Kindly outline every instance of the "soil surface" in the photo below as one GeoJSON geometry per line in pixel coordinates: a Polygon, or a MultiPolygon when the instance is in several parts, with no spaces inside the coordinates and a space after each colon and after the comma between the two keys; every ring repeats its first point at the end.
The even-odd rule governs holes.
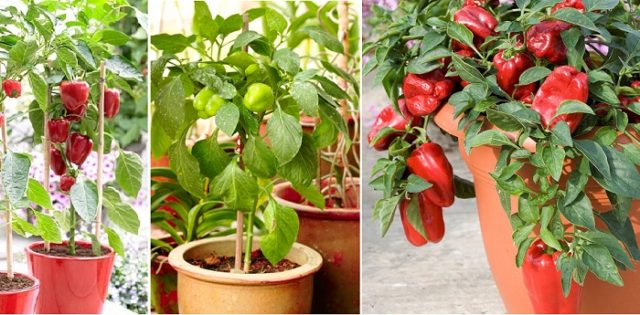
{"type": "MultiPolygon", "coordinates": [[[[253,251],[249,272],[250,274],[273,273],[281,272],[293,269],[299,267],[298,264],[287,259],[284,259],[274,266],[269,262],[260,250],[253,251]]],[[[190,264],[201,267],[201,268],[221,272],[230,272],[233,270],[235,262],[235,257],[231,256],[219,256],[212,254],[202,259],[195,259],[187,260],[190,264]]]]}
{"type": "Polygon", "coordinates": [[[5,273],[0,274],[0,292],[6,292],[17,291],[29,288],[34,285],[34,281],[30,279],[21,277],[15,275],[13,279],[9,279],[5,273]]]}
{"type": "MultiPolygon", "coordinates": [[[[68,252],[68,247],[65,245],[51,245],[50,250],[46,251],[44,247],[33,249],[35,252],[46,255],[50,256],[59,257],[96,257],[90,247],[82,247],[76,246],[76,255],[70,255],[68,252]]],[[[109,253],[109,250],[102,248],[102,255],[105,255],[109,253]]]]}

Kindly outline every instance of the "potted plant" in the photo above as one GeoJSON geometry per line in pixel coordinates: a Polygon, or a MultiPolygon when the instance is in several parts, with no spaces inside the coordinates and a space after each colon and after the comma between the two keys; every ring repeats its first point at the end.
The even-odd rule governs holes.
{"type": "MultiPolygon", "coordinates": [[[[360,313],[360,237],[359,120],[358,110],[359,86],[359,58],[354,56],[359,50],[359,32],[358,14],[351,14],[349,4],[346,0],[327,3],[319,7],[313,4],[303,4],[290,3],[288,13],[293,16],[306,16],[308,12],[320,12],[305,22],[290,30],[292,34],[314,28],[319,21],[322,28],[336,39],[328,43],[323,43],[312,36],[308,39],[318,43],[318,49],[328,53],[320,55],[320,62],[316,62],[318,67],[326,73],[324,77],[316,78],[318,84],[325,85],[333,81],[337,82],[336,91],[344,91],[335,95],[340,107],[340,111],[348,131],[341,134],[327,131],[328,120],[309,116],[302,116],[303,129],[316,137],[325,133],[326,145],[322,144],[319,159],[319,165],[314,183],[324,200],[324,204],[316,205],[309,196],[303,197],[299,188],[291,181],[278,184],[274,187],[273,196],[279,203],[295,209],[300,219],[298,241],[315,249],[323,256],[324,264],[315,279],[313,313],[360,313]],[[326,19],[327,15],[337,16],[337,21],[326,19]],[[337,60],[335,65],[328,60],[337,60]]],[[[289,46],[293,49],[299,42],[290,42],[289,46]]]]}
{"type": "MultiPolygon", "coordinates": [[[[44,182],[48,189],[49,167],[60,177],[59,190],[70,193],[71,205],[70,211],[53,213],[59,226],[51,220],[47,230],[42,230],[43,242],[36,242],[26,248],[30,272],[40,281],[40,292],[35,311],[43,313],[100,313],[105,300],[115,253],[123,255],[123,244],[115,227],[103,224],[102,207],[106,207],[108,220],[123,231],[137,234],[140,222],[134,209],[122,200],[119,190],[130,196],[136,196],[140,188],[143,167],[141,159],[137,154],[124,151],[105,129],[105,120],[115,117],[119,111],[120,99],[118,89],[106,88],[106,84],[130,91],[128,80],[141,80],[142,75],[122,57],[113,54],[115,45],[123,45],[131,38],[127,35],[110,29],[109,25],[124,17],[124,10],[136,11],[125,3],[118,7],[105,6],[97,8],[87,3],[74,4],[76,14],[57,15],[55,20],[51,16],[67,10],[73,4],[66,2],[43,6],[33,3],[27,3],[28,15],[15,7],[8,8],[16,22],[13,26],[25,33],[31,31],[31,35],[13,45],[9,53],[10,62],[25,67],[28,71],[27,76],[35,98],[30,107],[29,117],[34,128],[34,141],[43,144],[45,167],[44,182]],[[105,188],[102,158],[105,148],[119,150],[114,183],[105,188]],[[98,153],[98,170],[95,181],[78,177],[80,167],[94,148],[98,153]],[[80,221],[95,225],[94,232],[83,231],[80,221]],[[104,228],[111,247],[101,244],[101,233],[104,228]],[[117,18],[106,18],[97,13],[118,12],[117,18]],[[68,234],[68,240],[62,241],[59,230],[68,234]],[[79,235],[85,236],[90,242],[75,239],[79,235]],[[67,22],[74,24],[73,31],[66,28],[67,22]],[[28,25],[39,25],[31,30],[28,25]],[[86,15],[90,11],[97,15],[86,15]]],[[[37,203],[47,212],[53,206],[48,202],[37,203]]],[[[43,188],[38,194],[48,196],[48,192],[43,188]]],[[[37,222],[42,218],[36,213],[37,222]]]]}
{"type": "Polygon", "coordinates": [[[385,232],[399,203],[406,235],[413,244],[419,245],[442,238],[441,207],[450,206],[454,192],[463,192],[465,185],[456,185],[451,167],[442,156],[438,145],[429,141],[426,126],[432,121],[443,130],[457,138],[461,154],[472,171],[485,247],[493,274],[508,311],[513,313],[604,312],[638,312],[638,305],[631,301],[640,276],[630,271],[638,266],[637,226],[639,211],[638,135],[640,107],[638,52],[632,48],[640,37],[637,5],[619,1],[517,1],[510,3],[491,1],[403,1],[398,10],[385,16],[391,27],[387,33],[368,45],[366,50],[386,57],[372,59],[365,69],[378,68],[376,79],[384,84],[395,108],[379,118],[386,126],[374,126],[369,142],[377,148],[389,150],[389,157],[378,161],[372,186],[386,193],[373,209],[385,232]]]}

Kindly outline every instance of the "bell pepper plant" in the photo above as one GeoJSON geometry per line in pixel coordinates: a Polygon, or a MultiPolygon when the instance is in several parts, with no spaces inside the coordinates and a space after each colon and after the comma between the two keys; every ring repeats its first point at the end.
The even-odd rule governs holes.
{"type": "MultiPolygon", "coordinates": [[[[249,271],[255,227],[261,234],[260,249],[271,264],[276,264],[288,254],[298,235],[299,221],[295,211],[276,202],[270,195],[275,181],[288,180],[300,194],[317,207],[325,208],[325,201],[316,179],[320,149],[334,145],[338,134],[348,134],[346,123],[339,111],[338,99],[348,98],[340,87],[327,77],[327,71],[350,80],[349,75],[319,60],[320,68],[302,67],[310,61],[315,65],[314,58],[300,55],[292,50],[305,39],[316,42],[322,49],[342,53],[343,44],[316,25],[290,24],[278,10],[265,6],[225,17],[212,15],[205,2],[195,1],[193,36],[178,34],[156,34],[151,37],[151,43],[158,52],[158,58],[152,62],[152,154],[157,157],[168,153],[171,171],[157,169],[170,176],[171,182],[155,182],[153,220],[178,243],[234,231],[239,234],[236,245],[237,256],[235,270],[242,272],[249,271]],[[216,129],[204,139],[198,141],[191,147],[187,145],[187,138],[198,118],[215,120],[216,129]],[[321,120],[314,133],[303,133],[301,113],[321,120]],[[263,33],[247,29],[248,22],[263,19],[263,33]],[[223,134],[234,139],[235,144],[229,149],[217,139],[223,134]],[[179,187],[178,196],[164,186],[179,187]],[[237,228],[229,229],[228,224],[235,221],[237,228]],[[188,217],[188,224],[180,223],[188,217]],[[187,235],[180,233],[186,229],[187,235]]],[[[159,248],[170,249],[166,242],[156,239],[151,242],[159,248]]],[[[286,8],[295,8],[300,4],[291,2],[286,8]]]]}
{"type": "Polygon", "coordinates": [[[396,112],[384,108],[369,135],[369,144],[380,150],[388,150],[388,157],[379,159],[373,168],[372,187],[385,195],[375,205],[374,216],[380,221],[383,235],[387,232],[399,204],[403,226],[410,244],[421,245],[438,240],[424,219],[435,212],[431,203],[439,207],[451,206],[454,192],[459,197],[473,197],[471,184],[455,177],[439,146],[428,139],[427,127],[442,105],[452,106],[459,121],[458,128],[463,131],[466,153],[479,146],[499,147],[500,156],[495,171],[490,174],[495,181],[503,207],[513,227],[513,240],[517,249],[516,266],[522,266],[526,285],[536,312],[576,312],[581,288],[589,271],[602,280],[621,287],[624,283],[619,271],[633,268],[633,261],[640,260],[640,252],[629,216],[631,201],[640,199],[640,143],[638,117],[640,113],[640,52],[636,47],[640,37],[640,22],[637,3],[622,1],[588,1],[576,0],[538,1],[520,0],[504,2],[438,0],[433,1],[402,1],[397,11],[379,11],[378,20],[388,28],[373,41],[365,45],[364,52],[375,55],[365,66],[366,72],[376,70],[375,83],[383,84],[396,112]],[[588,181],[593,181],[605,190],[612,207],[606,211],[597,211],[584,190],[588,181]],[[451,89],[440,89],[446,93],[433,100],[437,90],[433,77],[442,78],[438,72],[455,83],[451,89]],[[426,101],[425,110],[411,112],[410,100],[419,97],[426,101]],[[520,170],[533,168],[533,177],[526,179],[520,170]],[[413,124],[413,116],[423,120],[423,124],[413,124]],[[379,128],[379,121],[387,122],[388,128],[379,128]],[[533,140],[535,148],[525,145],[526,140],[533,140]],[[566,165],[572,165],[571,173],[563,171],[566,165]],[[511,208],[512,198],[518,201],[517,207],[511,208]]]}

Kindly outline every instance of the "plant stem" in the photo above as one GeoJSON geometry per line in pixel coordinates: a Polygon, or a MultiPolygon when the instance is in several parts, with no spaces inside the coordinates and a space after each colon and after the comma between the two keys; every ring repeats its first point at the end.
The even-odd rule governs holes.
{"type": "Polygon", "coordinates": [[[70,235],[68,245],[68,254],[72,256],[74,256],[76,253],[75,235],[76,231],[76,214],[75,209],[72,204],[70,208],[70,235]]]}
{"type": "Polygon", "coordinates": [[[100,239],[101,226],[102,222],[103,189],[103,185],[104,141],[104,103],[105,81],[105,65],[103,61],[100,65],[100,77],[99,81],[100,87],[100,91],[98,107],[98,150],[97,173],[97,181],[98,203],[96,218],[95,235],[98,240],[100,239]]]}
{"type": "Polygon", "coordinates": [[[243,272],[248,274],[251,264],[252,252],[253,232],[253,228],[255,212],[255,206],[254,209],[249,213],[248,218],[248,222],[246,226],[246,234],[247,236],[245,246],[244,267],[243,272]]]}
{"type": "MultiPolygon", "coordinates": [[[[7,266],[7,270],[6,274],[9,279],[13,279],[14,276],[13,271],[13,259],[12,220],[12,206],[7,194],[6,189],[3,184],[3,189],[5,193],[5,197],[7,205],[7,209],[6,220],[7,223],[6,228],[6,236],[7,240],[6,244],[7,266]]],[[[3,123],[1,128],[2,130],[3,154],[3,158],[8,153],[7,132],[7,120],[5,117],[5,122],[3,123]]],[[[3,106],[2,112],[2,116],[6,117],[3,106]]]]}

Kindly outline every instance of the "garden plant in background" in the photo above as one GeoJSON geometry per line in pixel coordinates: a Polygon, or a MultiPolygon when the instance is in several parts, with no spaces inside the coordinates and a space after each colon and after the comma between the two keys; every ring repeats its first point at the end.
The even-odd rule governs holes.
{"type": "MultiPolygon", "coordinates": [[[[22,234],[41,235],[45,241],[32,244],[26,249],[30,271],[40,282],[40,291],[36,311],[47,313],[100,313],[105,300],[115,253],[124,254],[121,238],[115,227],[102,224],[101,209],[105,206],[109,221],[122,231],[137,234],[140,222],[133,208],[122,200],[119,190],[132,197],[137,195],[142,183],[142,161],[137,154],[123,150],[105,128],[105,118],[113,118],[119,112],[120,92],[104,85],[114,86],[125,91],[131,91],[130,82],[140,82],[142,74],[119,55],[112,54],[117,46],[124,45],[130,40],[130,36],[109,27],[129,14],[142,18],[144,14],[121,0],[117,6],[107,3],[98,6],[85,2],[60,2],[55,4],[41,5],[29,2],[17,7],[9,6],[2,12],[11,18],[2,21],[14,32],[12,37],[5,37],[8,51],[8,69],[23,67],[35,99],[29,107],[29,117],[33,126],[35,143],[42,143],[45,156],[44,186],[48,187],[48,166],[60,177],[60,191],[69,192],[72,206],[68,211],[52,212],[55,221],[42,219],[43,214],[35,213],[38,225],[49,222],[47,229],[35,229],[18,220],[22,234]],[[102,159],[105,148],[118,150],[115,181],[104,188],[102,159]],[[78,177],[78,171],[94,147],[98,154],[98,182],[78,177]],[[95,223],[94,233],[79,232],[80,218],[87,224],[95,223]],[[86,296],[80,297],[73,293],[75,288],[88,286],[86,296]],[[101,232],[104,228],[111,247],[101,245],[101,232]],[[68,241],[61,242],[60,229],[68,235],[68,241]],[[81,235],[90,242],[76,240],[81,235]],[[60,290],[61,282],[68,291],[60,290]],[[68,13],[73,7],[75,14],[68,13]]],[[[47,191],[43,188],[34,191],[37,182],[29,181],[27,194],[38,197],[34,202],[47,212],[53,208],[47,191]]],[[[16,184],[26,177],[29,171],[28,166],[16,170],[11,173],[16,184]]]]}
{"type": "Polygon", "coordinates": [[[374,167],[373,188],[384,192],[384,198],[377,202],[374,213],[381,223],[383,234],[388,230],[398,204],[407,239],[416,246],[439,241],[444,233],[441,208],[452,205],[454,192],[460,197],[472,197],[469,184],[456,178],[439,145],[428,140],[427,127],[431,122],[458,139],[460,152],[472,171],[486,250],[494,276],[508,311],[529,313],[638,312],[637,303],[631,302],[640,282],[640,274],[628,271],[637,268],[640,255],[636,233],[640,214],[640,160],[640,82],[640,20],[637,1],[550,0],[484,1],[439,0],[435,1],[402,1],[394,12],[376,9],[376,18],[387,26],[386,32],[364,47],[364,53],[371,52],[373,57],[365,66],[366,72],[376,69],[375,81],[383,85],[393,104],[378,116],[369,136],[370,145],[379,150],[388,150],[388,157],[380,159],[374,167]]]}
{"type": "MultiPolygon", "coordinates": [[[[178,302],[180,312],[276,312],[310,312],[313,277],[322,264],[322,257],[309,247],[296,243],[300,222],[295,211],[277,201],[271,194],[276,181],[288,181],[301,196],[320,209],[326,206],[320,182],[314,181],[318,175],[320,149],[332,146],[342,136],[349,145],[347,125],[337,100],[352,98],[327,76],[327,71],[349,80],[353,77],[335,67],[323,68],[300,67],[308,56],[300,56],[292,50],[304,40],[314,41],[326,54],[326,49],[343,54],[343,43],[318,26],[305,23],[315,15],[303,14],[299,24],[291,23],[267,2],[260,7],[226,17],[212,16],[205,2],[195,2],[194,37],[177,34],[152,35],[151,44],[163,54],[152,64],[152,91],[154,110],[152,128],[154,155],[159,157],[167,151],[172,171],[157,169],[164,181],[154,180],[154,199],[163,204],[165,211],[154,211],[155,222],[178,242],[191,241],[172,249],[168,261],[178,272],[178,302]],[[188,148],[186,138],[197,119],[215,119],[217,129],[207,138],[188,148]],[[230,303],[231,296],[238,296],[240,283],[253,288],[251,295],[241,298],[244,303],[230,303]],[[317,128],[304,133],[301,114],[320,120],[317,128]],[[216,237],[193,241],[197,238],[235,230],[236,238],[216,237]],[[262,20],[263,32],[247,30],[253,20],[262,20]],[[218,141],[221,133],[237,140],[231,147],[218,141]],[[179,57],[183,51],[198,52],[199,59],[179,57]],[[179,187],[178,196],[161,187],[179,187]],[[255,226],[260,230],[261,237],[254,236],[255,226]],[[238,229],[228,229],[232,221],[238,229]],[[297,45],[288,42],[298,38],[297,45]],[[189,235],[179,235],[185,229],[189,235]]],[[[288,3],[294,9],[302,6],[298,3],[288,3]]],[[[164,245],[156,240],[153,244],[164,245]]]]}

